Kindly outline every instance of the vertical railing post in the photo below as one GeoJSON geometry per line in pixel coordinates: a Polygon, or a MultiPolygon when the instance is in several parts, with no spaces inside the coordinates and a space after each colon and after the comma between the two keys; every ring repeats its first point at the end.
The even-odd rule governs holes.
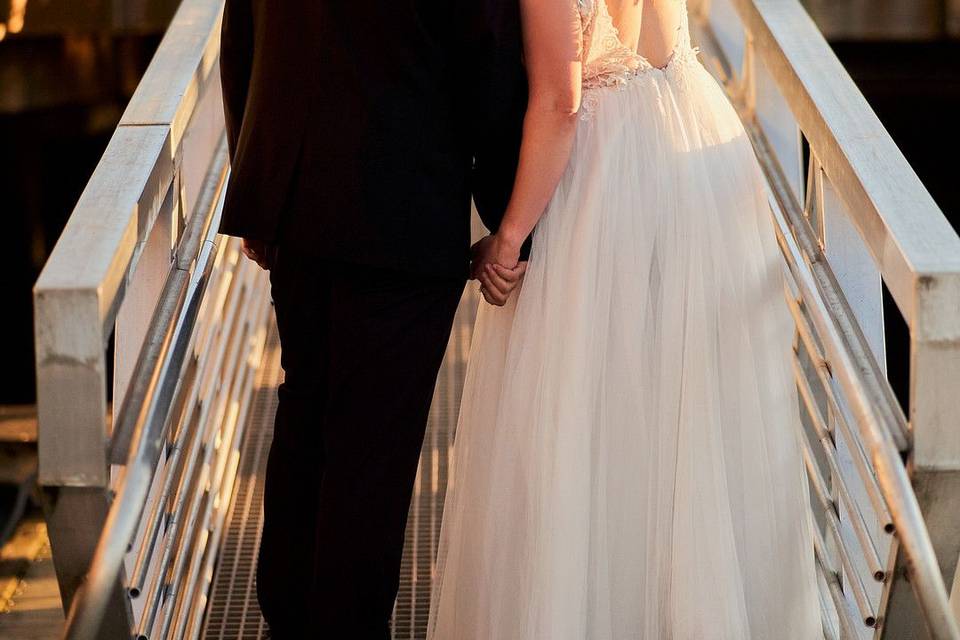
{"type": "MultiPolygon", "coordinates": [[[[911,331],[910,394],[910,420],[913,436],[913,453],[910,461],[914,487],[947,585],[953,585],[951,601],[955,615],[960,612],[960,593],[957,586],[957,563],[960,552],[960,256],[956,256],[958,264],[946,271],[923,273],[916,278],[914,316],[911,331]]],[[[891,592],[886,638],[894,639],[909,637],[925,625],[907,579],[907,568],[902,557],[897,565],[891,592]]]]}
{"type": "MultiPolygon", "coordinates": [[[[174,172],[167,128],[160,127],[121,127],[115,132],[95,172],[79,200],[34,289],[35,333],[38,410],[39,483],[43,488],[45,514],[64,611],[68,611],[77,590],[87,572],[113,498],[111,468],[107,450],[111,439],[111,412],[107,405],[109,380],[107,352],[130,281],[143,252],[138,249],[163,208],[174,172]]],[[[132,610],[122,587],[125,578],[121,574],[113,586],[108,605],[107,623],[100,636],[103,640],[129,640],[133,626],[132,610]]],[[[128,345],[133,354],[139,351],[139,345],[128,345]]]]}
{"type": "MultiPolygon", "coordinates": [[[[49,277],[39,280],[35,292],[35,324],[39,430],[39,481],[43,489],[43,503],[62,601],[67,610],[88,568],[111,501],[106,444],[108,440],[106,359],[99,291],[95,289],[72,289],[69,282],[59,283],[49,277]]],[[[109,624],[103,627],[104,640],[129,639],[131,616],[119,580],[110,599],[109,624]]]]}

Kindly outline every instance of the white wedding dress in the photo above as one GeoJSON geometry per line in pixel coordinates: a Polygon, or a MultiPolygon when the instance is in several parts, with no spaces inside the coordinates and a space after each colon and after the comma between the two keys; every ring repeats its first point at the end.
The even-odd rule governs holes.
{"type": "Polygon", "coordinates": [[[528,271],[520,292],[503,309],[482,304],[474,333],[444,514],[428,635],[435,640],[809,640],[822,638],[806,485],[797,431],[798,407],[791,366],[792,321],[783,301],[783,280],[766,192],[752,147],[731,104],[691,49],[685,10],[681,14],[677,43],[668,65],[659,69],[621,43],[603,0],[580,0],[584,39],[584,99],[573,154],[559,187],[536,230],[528,271]]]}

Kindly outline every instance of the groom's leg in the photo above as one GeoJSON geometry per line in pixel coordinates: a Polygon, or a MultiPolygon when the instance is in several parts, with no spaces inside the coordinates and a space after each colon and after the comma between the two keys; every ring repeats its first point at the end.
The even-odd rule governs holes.
{"type": "Polygon", "coordinates": [[[265,477],[264,496],[264,522],[257,571],[257,592],[261,610],[276,640],[301,637],[299,632],[312,621],[310,595],[314,577],[315,545],[320,485],[323,476],[324,460],[321,438],[323,403],[328,368],[327,323],[329,307],[329,277],[317,260],[307,262],[294,254],[282,252],[270,274],[272,292],[281,344],[281,362],[286,377],[278,390],[278,408],[265,477]]]}
{"type": "Polygon", "coordinates": [[[324,446],[327,455],[320,499],[315,607],[320,619],[315,638],[388,639],[388,621],[396,595],[406,520],[434,386],[464,284],[462,279],[425,278],[389,270],[343,266],[331,274],[329,330],[331,372],[325,404],[324,446]]]}

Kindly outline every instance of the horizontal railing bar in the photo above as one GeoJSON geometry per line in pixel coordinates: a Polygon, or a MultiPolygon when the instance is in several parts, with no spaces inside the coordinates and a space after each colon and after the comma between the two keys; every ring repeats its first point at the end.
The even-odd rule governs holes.
{"type": "MultiPolygon", "coordinates": [[[[833,412],[838,421],[847,419],[845,414],[841,409],[841,404],[838,393],[834,386],[830,384],[830,380],[833,375],[830,364],[826,359],[816,340],[814,331],[791,295],[787,299],[787,305],[793,317],[800,341],[811,360],[811,363],[825,397],[829,410],[833,412]]],[[[828,432],[833,430],[827,426],[828,432]]]]}
{"type": "Polygon", "coordinates": [[[136,640],[148,640],[151,636],[150,631],[154,626],[157,614],[161,607],[164,594],[163,583],[164,568],[161,565],[157,570],[151,583],[150,587],[143,591],[141,597],[146,596],[146,601],[140,619],[138,631],[135,635],[136,640]],[[158,587],[154,588],[155,583],[158,587]]]}
{"type": "MultiPolygon", "coordinates": [[[[240,394],[231,394],[230,398],[242,398],[242,403],[229,411],[229,425],[221,440],[203,517],[199,521],[207,532],[206,544],[210,543],[209,537],[223,525],[217,521],[226,509],[226,505],[218,505],[221,487],[228,478],[228,469],[235,452],[239,450],[244,431],[246,411],[250,403],[256,370],[250,361],[257,352],[257,348],[253,341],[259,338],[261,343],[266,336],[254,334],[255,322],[260,314],[256,310],[266,308],[266,287],[263,287],[250,306],[251,312],[244,321],[246,330],[244,337],[245,346],[240,358],[242,369],[238,374],[240,394]]],[[[187,580],[180,590],[182,596],[177,603],[172,622],[173,640],[181,639],[190,614],[188,608],[196,594],[203,557],[194,549],[187,572],[187,580]]]]}
{"type": "MultiPolygon", "coordinates": [[[[172,490],[174,481],[177,477],[176,471],[184,449],[183,437],[192,434],[191,443],[196,441],[198,429],[188,434],[183,433],[183,428],[189,425],[196,407],[197,395],[207,359],[212,350],[211,346],[215,333],[194,331],[187,347],[189,353],[195,353],[195,342],[202,339],[203,343],[199,350],[199,358],[191,354],[190,374],[182,377],[181,383],[178,385],[174,403],[183,402],[183,413],[180,417],[180,426],[172,436],[173,442],[166,465],[167,472],[164,478],[160,493],[161,497],[154,504],[154,509],[147,518],[147,538],[138,551],[133,570],[129,578],[128,590],[132,598],[139,597],[143,589],[150,566],[150,557],[155,540],[158,536],[161,519],[167,517],[166,510],[161,518],[156,512],[161,509],[165,509],[172,490]]],[[[218,182],[209,179],[200,201],[207,202],[214,195],[218,182]],[[212,186],[214,191],[207,189],[212,186]]],[[[182,269],[190,269],[196,258],[191,259],[188,253],[183,252],[177,261],[182,269]]],[[[192,451],[192,445],[187,443],[186,451],[192,451]]],[[[208,291],[205,296],[217,295],[208,291]]],[[[208,304],[205,297],[204,305],[208,304]]]]}
{"type": "MultiPolygon", "coordinates": [[[[862,552],[863,557],[874,579],[878,582],[883,582],[886,577],[886,572],[880,564],[880,559],[867,528],[867,524],[859,507],[851,498],[850,493],[836,460],[836,453],[828,450],[833,448],[832,443],[825,442],[820,434],[820,442],[832,474],[836,481],[835,485],[840,495],[840,499],[846,506],[851,516],[851,522],[862,552]]],[[[831,496],[830,500],[836,511],[836,503],[831,496]]],[[[798,371],[797,375],[801,375],[798,371]]]]}
{"type": "MultiPolygon", "coordinates": [[[[835,417],[838,427],[851,449],[851,456],[878,518],[885,532],[894,533],[893,521],[871,465],[859,439],[850,427],[845,413],[839,403],[837,391],[831,383],[829,368],[813,336],[813,331],[806,317],[796,305],[791,304],[793,296],[788,297],[788,308],[793,316],[798,335],[812,362],[814,370],[821,384],[829,409],[835,417]]],[[[832,431],[826,426],[827,432],[832,431]]]]}
{"type": "Polygon", "coordinates": [[[850,577],[848,581],[852,588],[853,594],[859,610],[863,624],[869,627],[875,626],[877,617],[869,600],[861,576],[856,570],[842,536],[838,514],[825,483],[813,457],[813,452],[806,433],[801,430],[802,452],[803,459],[809,476],[815,479],[813,485],[821,508],[825,516],[828,530],[833,538],[843,566],[850,577]]]}
{"type": "Polygon", "coordinates": [[[822,473],[815,461],[812,450],[808,444],[806,434],[801,431],[801,452],[808,476],[816,494],[822,504],[830,502],[829,494],[830,490],[822,473]]]}
{"type": "MultiPolygon", "coordinates": [[[[146,421],[148,414],[156,408],[142,401],[148,397],[155,396],[161,383],[161,375],[165,359],[169,356],[178,318],[184,307],[189,287],[189,274],[173,267],[170,272],[160,295],[156,313],[152,317],[125,396],[114,427],[114,433],[119,440],[120,447],[128,449],[135,429],[146,421]]],[[[112,452],[109,459],[115,457],[112,452]]]]}
{"type": "MultiPolygon", "coordinates": [[[[137,551],[134,567],[129,577],[128,590],[132,598],[137,598],[142,590],[146,575],[149,570],[149,563],[159,536],[160,525],[166,518],[166,506],[170,497],[183,449],[182,442],[178,439],[184,437],[182,430],[178,430],[172,445],[168,450],[168,456],[162,470],[157,471],[164,473],[158,499],[154,501],[151,511],[145,518],[146,528],[141,545],[137,551]]],[[[182,395],[180,390],[193,388],[196,376],[195,368],[190,366],[194,373],[184,376],[182,383],[178,390],[178,396],[182,395]]],[[[185,406],[183,416],[192,414],[185,406]]]]}
{"type": "MultiPolygon", "coordinates": [[[[209,397],[201,402],[202,409],[198,421],[199,425],[208,425],[206,430],[197,429],[198,434],[193,441],[191,452],[187,459],[185,470],[180,474],[181,484],[177,491],[177,497],[170,515],[171,525],[167,533],[168,540],[160,561],[161,570],[156,576],[149,590],[151,594],[156,591],[163,592],[168,582],[169,566],[170,558],[174,556],[174,550],[177,545],[180,525],[184,520],[191,521],[193,516],[183,517],[184,509],[192,508],[194,495],[190,490],[196,466],[200,461],[198,452],[209,446],[209,442],[216,432],[215,426],[220,423],[218,415],[226,399],[221,394],[214,406],[209,397]]],[[[219,325],[228,330],[217,332],[218,341],[216,347],[216,353],[203,377],[209,379],[219,378],[225,362],[229,362],[235,335],[233,329],[237,323],[236,318],[242,306],[238,295],[227,296],[230,303],[224,312],[219,325]]],[[[152,596],[147,605],[154,608],[146,610],[141,623],[140,636],[145,637],[149,636],[158,603],[152,596]]],[[[238,265],[239,273],[230,279],[230,288],[242,289],[242,281],[238,276],[250,266],[242,262],[238,265]]]]}
{"type": "MultiPolygon", "coordinates": [[[[184,495],[188,497],[187,517],[184,526],[180,528],[172,565],[169,570],[165,584],[167,588],[166,593],[170,606],[165,607],[157,636],[166,639],[181,587],[181,582],[190,554],[185,551],[193,549],[198,515],[207,493],[205,487],[210,479],[212,458],[215,450],[212,441],[222,427],[229,402],[229,393],[220,393],[207,436],[204,440],[204,450],[197,482],[185,485],[184,495]],[[193,491],[185,491],[192,486],[193,491]]],[[[232,324],[226,360],[227,365],[224,378],[227,382],[226,389],[232,389],[244,354],[242,347],[246,333],[242,321],[232,324]]],[[[250,302],[249,292],[244,290],[241,282],[240,310],[244,308],[243,303],[250,302]]]]}
{"type": "Polygon", "coordinates": [[[196,595],[196,605],[191,611],[186,633],[186,638],[198,638],[201,631],[200,627],[203,621],[209,599],[207,594],[212,583],[212,578],[223,534],[223,526],[214,531],[203,562],[202,574],[204,578],[203,582],[198,585],[196,595]]]}
{"type": "Polygon", "coordinates": [[[801,393],[808,414],[812,421],[826,459],[833,475],[840,498],[851,515],[851,521],[865,560],[875,580],[882,583],[885,579],[887,573],[883,568],[876,548],[868,531],[862,512],[850,494],[846,482],[837,462],[835,445],[824,426],[822,417],[813,405],[809,383],[802,371],[798,362],[794,359],[794,376],[801,393]]]}
{"type": "MultiPolygon", "coordinates": [[[[184,468],[178,475],[179,484],[175,493],[175,500],[168,517],[167,541],[161,553],[159,569],[146,592],[149,598],[141,620],[140,637],[148,637],[154,623],[153,619],[160,601],[154,597],[154,593],[164,593],[170,560],[176,547],[181,525],[185,520],[190,521],[191,517],[184,518],[183,511],[192,505],[191,482],[202,452],[215,431],[217,411],[224,401],[222,396],[215,405],[210,397],[206,396],[200,401],[201,410],[197,420],[197,426],[191,439],[189,452],[184,458],[184,468]]],[[[212,336],[215,352],[210,365],[201,375],[198,387],[203,385],[205,381],[220,377],[225,363],[229,361],[233,330],[240,307],[240,296],[228,296],[229,306],[222,312],[219,324],[227,332],[217,331],[212,336]]],[[[235,277],[230,279],[229,289],[240,290],[243,284],[235,277]]],[[[207,248],[211,256],[218,253],[211,248],[207,248]]],[[[246,266],[244,262],[237,266],[242,271],[246,266]]]]}
{"type": "Polygon", "coordinates": [[[774,228],[792,275],[809,310],[809,315],[830,354],[831,362],[837,365],[832,371],[839,374],[847,397],[853,402],[860,434],[868,446],[879,485],[887,504],[903,549],[910,561],[914,574],[910,581],[935,640],[954,640],[960,637],[960,630],[952,615],[946,590],[935,553],[905,467],[890,432],[880,426],[871,405],[859,392],[853,365],[827,309],[820,297],[815,281],[793,240],[779,206],[772,206],[772,211],[776,222],[774,228]]]}
{"type": "MultiPolygon", "coordinates": [[[[164,487],[146,519],[147,527],[136,555],[133,569],[128,580],[127,591],[130,598],[135,599],[139,597],[141,593],[146,574],[149,570],[149,562],[156,550],[157,544],[160,538],[161,524],[165,518],[165,509],[164,505],[169,496],[167,489],[167,479],[164,478],[164,487]]],[[[170,468],[166,476],[170,476],[177,460],[171,459],[168,464],[170,468]]]]}
{"type": "MultiPolygon", "coordinates": [[[[832,623],[831,609],[832,605],[832,597],[826,578],[823,579],[824,587],[821,587],[818,579],[818,598],[820,605],[821,629],[824,640],[841,640],[837,634],[837,630],[832,623]]],[[[818,574],[822,575],[822,571],[818,568],[818,574]]]]}
{"type": "MultiPolygon", "coordinates": [[[[204,560],[202,574],[204,578],[195,588],[195,598],[202,606],[195,606],[189,613],[188,627],[185,638],[196,638],[203,620],[208,590],[212,584],[213,570],[222,536],[230,516],[231,500],[238,476],[240,460],[240,448],[243,443],[244,433],[236,437],[237,441],[229,462],[226,478],[220,489],[218,522],[204,560]]],[[[261,328],[261,335],[257,337],[257,350],[252,356],[253,371],[259,371],[266,351],[266,332],[261,328]]],[[[253,407],[253,394],[249,393],[245,398],[243,407],[238,418],[238,424],[246,426],[253,407]]],[[[263,297],[259,304],[263,308],[255,325],[263,327],[270,310],[269,301],[269,289],[265,288],[263,297]]],[[[250,384],[255,384],[257,376],[251,375],[250,384]]]]}
{"type": "MultiPolygon", "coordinates": [[[[835,419],[840,436],[850,445],[853,462],[863,466],[863,476],[868,478],[869,486],[871,501],[875,501],[874,507],[886,533],[891,534],[895,533],[895,526],[885,499],[880,489],[875,470],[866,451],[862,440],[858,433],[850,426],[856,420],[849,416],[846,408],[833,403],[828,407],[835,419]]],[[[837,398],[842,394],[835,379],[831,376],[823,376],[820,381],[830,387],[832,397],[837,398]]]]}
{"type": "Polygon", "coordinates": [[[165,287],[160,294],[159,313],[154,315],[144,341],[145,346],[134,368],[130,383],[118,416],[111,441],[109,458],[112,464],[123,464],[127,462],[135,429],[141,417],[131,409],[135,406],[145,410],[144,400],[154,379],[163,353],[163,344],[157,336],[168,336],[172,331],[177,314],[182,308],[193,264],[199,254],[203,239],[209,235],[211,216],[199,213],[209,211],[208,207],[213,204],[218,193],[222,190],[226,177],[226,151],[224,138],[215,156],[214,170],[210,171],[205,182],[198,211],[188,221],[177,251],[177,259],[171,268],[175,278],[171,278],[170,288],[176,287],[177,296],[165,287]]]}
{"type": "MultiPolygon", "coordinates": [[[[161,519],[170,520],[176,515],[173,510],[167,510],[167,505],[171,496],[174,492],[174,482],[180,478],[180,465],[193,458],[197,445],[202,439],[202,431],[199,426],[201,420],[206,414],[202,412],[199,418],[195,415],[200,404],[199,394],[202,380],[208,375],[216,351],[214,344],[218,331],[198,331],[194,333],[195,340],[203,341],[198,349],[191,368],[193,372],[181,387],[190,391],[185,397],[183,414],[180,419],[180,425],[173,437],[173,443],[167,464],[169,471],[165,476],[160,500],[155,503],[165,509],[161,518],[152,516],[149,525],[155,536],[161,519]],[[197,425],[192,429],[188,429],[192,425],[197,425]]],[[[132,597],[139,597],[143,589],[150,563],[149,556],[142,546],[134,569],[129,578],[129,588],[132,597]]],[[[204,325],[225,321],[216,309],[210,306],[212,300],[216,301],[220,295],[218,291],[207,289],[204,302],[206,311],[201,310],[201,314],[208,314],[204,319],[204,325]]],[[[220,288],[225,286],[220,277],[214,277],[214,286],[220,288]]],[[[214,274],[218,270],[215,263],[214,274]]]]}
{"type": "Polygon", "coordinates": [[[814,526],[813,530],[814,552],[817,565],[826,583],[836,611],[841,629],[841,638],[850,639],[859,637],[859,630],[861,626],[855,622],[856,616],[850,609],[851,605],[844,595],[838,572],[834,568],[826,554],[825,545],[820,529],[814,526]]]}
{"type": "Polygon", "coordinates": [[[898,451],[907,451],[910,447],[910,435],[905,416],[887,381],[881,372],[841,288],[834,275],[795,197],[763,132],[754,121],[747,121],[745,125],[766,176],[778,210],[787,222],[792,242],[799,250],[789,255],[790,259],[804,263],[811,276],[812,290],[804,293],[804,300],[816,290],[818,303],[824,305],[824,315],[814,321],[818,335],[824,344],[833,375],[839,378],[860,421],[867,421],[879,437],[891,439],[898,451]]]}

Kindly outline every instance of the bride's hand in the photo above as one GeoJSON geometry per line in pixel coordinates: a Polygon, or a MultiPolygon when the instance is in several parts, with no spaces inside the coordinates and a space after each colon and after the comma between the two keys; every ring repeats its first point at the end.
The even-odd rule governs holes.
{"type": "Polygon", "coordinates": [[[509,298],[514,289],[518,286],[526,270],[527,262],[519,262],[520,246],[506,240],[497,233],[486,237],[473,246],[471,278],[481,280],[481,292],[488,303],[498,306],[503,306],[509,298]]]}
{"type": "Polygon", "coordinates": [[[512,270],[497,264],[487,264],[479,278],[481,285],[481,292],[488,303],[497,306],[503,306],[509,299],[511,294],[521,282],[527,267],[527,262],[520,262],[512,270]]]}

